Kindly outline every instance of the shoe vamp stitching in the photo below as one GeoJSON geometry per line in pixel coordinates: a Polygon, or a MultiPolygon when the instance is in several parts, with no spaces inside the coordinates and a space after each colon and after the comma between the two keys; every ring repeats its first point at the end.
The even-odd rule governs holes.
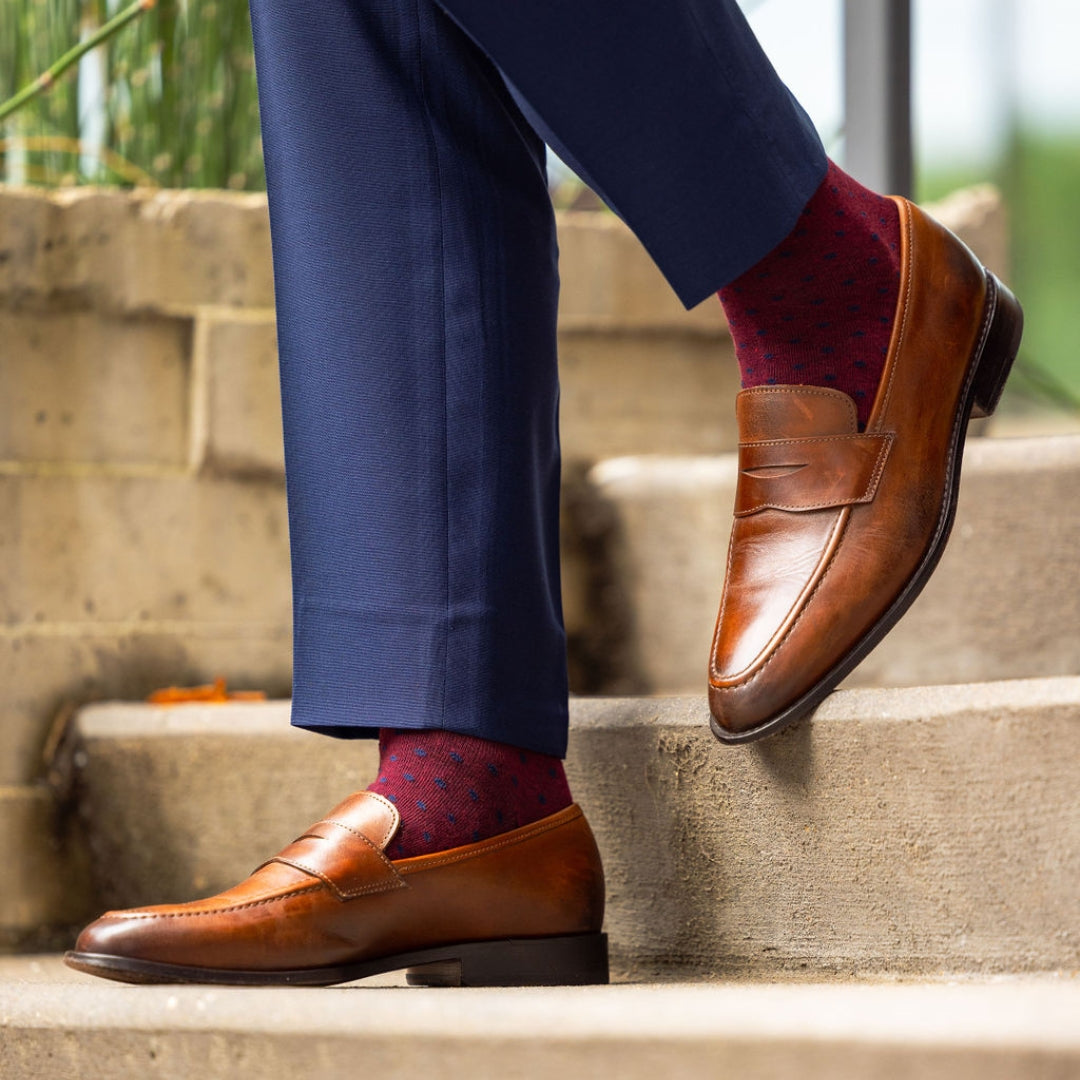
{"type": "Polygon", "coordinates": [[[883,420],[887,416],[896,372],[898,366],[897,361],[905,343],[909,319],[913,285],[916,248],[916,235],[913,226],[913,217],[910,204],[904,199],[899,205],[905,225],[906,246],[908,259],[906,280],[904,286],[902,301],[898,298],[898,305],[902,305],[900,320],[895,349],[890,350],[890,354],[887,360],[887,378],[882,399],[879,419],[883,420]]]}
{"type": "Polygon", "coordinates": [[[510,839],[506,839],[484,846],[481,850],[464,852],[454,855],[426,860],[423,866],[410,867],[397,863],[398,872],[403,875],[422,872],[436,867],[474,859],[499,850],[513,846],[552,830],[564,827],[579,819],[580,813],[566,820],[542,825],[538,823],[524,835],[510,839]]]}
{"type": "MultiPolygon", "coordinates": [[[[393,889],[408,887],[397,872],[392,863],[383,856],[381,852],[376,851],[393,874],[394,880],[390,883],[383,881],[377,881],[365,886],[345,890],[327,874],[298,860],[277,858],[277,861],[285,865],[292,866],[321,880],[340,897],[346,900],[373,893],[389,891],[393,889]]],[[[360,837],[370,844],[366,837],[360,837]]]]}
{"type": "Polygon", "coordinates": [[[109,912],[102,916],[102,920],[120,921],[130,919],[146,920],[214,915],[270,904],[325,889],[325,884],[319,883],[284,893],[273,893],[240,903],[202,909],[195,911],[157,912],[145,910],[135,910],[128,912],[109,912]]]}

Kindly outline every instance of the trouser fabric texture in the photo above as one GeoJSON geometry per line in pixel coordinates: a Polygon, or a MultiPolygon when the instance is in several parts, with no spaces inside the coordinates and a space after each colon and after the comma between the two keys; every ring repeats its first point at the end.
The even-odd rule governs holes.
{"type": "Polygon", "coordinates": [[[273,248],[293,584],[295,725],[346,737],[373,734],[379,727],[447,729],[562,756],[567,738],[566,641],[560,601],[558,511],[557,245],[546,181],[544,140],[581,173],[642,240],[684,303],[695,303],[745,270],[783,238],[825,173],[825,156],[811,124],[770,67],[734,1],[522,0],[251,0],[273,248]]]}

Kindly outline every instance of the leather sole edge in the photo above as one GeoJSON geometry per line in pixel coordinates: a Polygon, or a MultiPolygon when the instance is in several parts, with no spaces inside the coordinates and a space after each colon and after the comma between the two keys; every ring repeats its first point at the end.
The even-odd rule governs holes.
{"type": "Polygon", "coordinates": [[[590,933],[574,935],[465,942],[419,949],[357,963],[319,968],[257,971],[193,967],[120,956],[69,951],[63,961],[74,970],[118,982],[140,984],[190,984],[247,987],[290,986],[331,986],[404,969],[410,986],[542,986],[606,984],[609,980],[607,934],[590,933]]]}

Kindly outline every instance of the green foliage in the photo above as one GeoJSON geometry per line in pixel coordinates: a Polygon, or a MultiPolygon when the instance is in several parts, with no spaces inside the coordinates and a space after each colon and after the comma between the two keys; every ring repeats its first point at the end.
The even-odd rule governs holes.
{"type": "MultiPolygon", "coordinates": [[[[265,186],[247,0],[157,0],[157,4],[93,52],[102,74],[91,100],[79,100],[79,82],[74,69],[10,118],[0,131],[0,181],[17,175],[29,181],[50,184],[90,182],[151,182],[167,186],[260,189],[265,186]],[[104,153],[90,153],[77,142],[89,132],[93,115],[105,121],[104,153]]],[[[929,200],[977,180],[994,179],[1003,189],[1012,216],[1013,284],[1027,311],[1024,354],[1042,382],[1036,393],[1063,401],[1080,398],[1080,351],[1074,344],[1080,317],[1080,136],[1052,136],[1021,132],[995,175],[965,169],[929,172],[920,177],[919,198],[929,200]]],[[[0,0],[0,102],[28,84],[80,39],[118,13],[128,0],[0,0]]]]}
{"type": "Polygon", "coordinates": [[[1048,137],[1027,134],[1017,138],[1005,184],[1011,212],[1015,290],[1025,306],[1025,350],[1064,385],[1075,398],[1080,398],[1080,299],[1080,136],[1048,137]]]}
{"type": "Polygon", "coordinates": [[[1080,136],[1072,134],[1051,135],[1030,131],[1018,131],[1001,163],[988,176],[986,170],[957,168],[925,172],[920,178],[918,197],[926,202],[973,183],[990,180],[1001,187],[1010,214],[1011,256],[1011,285],[1025,308],[1025,329],[1021,363],[1006,391],[1073,409],[1080,398],[1080,352],[1075,343],[1080,334],[1080,162],[1080,136]]]}
{"type": "MultiPolygon", "coordinates": [[[[80,16],[80,0],[0,0],[0,98],[5,100],[43,71],[77,39],[80,16]]],[[[50,92],[25,109],[35,123],[35,128],[42,133],[75,133],[78,126],[77,90],[74,78],[60,80],[50,92]]],[[[54,150],[37,155],[30,163],[31,176],[49,174],[61,177],[71,167],[70,155],[54,150]]],[[[11,135],[9,126],[4,135],[11,135]]]]}
{"type": "MultiPolygon", "coordinates": [[[[28,180],[45,183],[127,182],[136,176],[166,186],[261,189],[264,183],[253,58],[247,0],[158,0],[157,4],[95,52],[102,78],[83,81],[83,89],[97,81],[90,100],[79,100],[79,81],[73,71],[13,117],[4,132],[11,148],[0,160],[0,179],[12,175],[17,154],[28,180]],[[116,161],[78,151],[73,141],[85,137],[96,113],[106,121],[105,147],[133,168],[116,167],[116,161]]],[[[83,35],[116,14],[125,0],[0,0],[0,100],[5,99],[38,75],[83,35]]]]}

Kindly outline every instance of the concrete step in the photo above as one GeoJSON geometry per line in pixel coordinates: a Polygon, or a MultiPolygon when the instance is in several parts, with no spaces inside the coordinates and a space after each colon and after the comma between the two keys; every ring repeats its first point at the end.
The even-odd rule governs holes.
{"type": "MultiPolygon", "coordinates": [[[[702,699],[573,700],[569,769],[573,791],[592,821],[605,862],[609,893],[607,921],[615,970],[628,977],[704,974],[770,979],[793,972],[817,974],[1045,971],[1080,968],[1080,803],[1080,678],[1061,678],[930,689],[841,691],[831,696],[812,719],[770,740],[735,750],[720,747],[708,731],[702,699]]],[[[79,792],[103,905],[124,906],[207,895],[232,884],[374,773],[375,746],[368,742],[343,743],[288,728],[288,703],[205,706],[92,705],[78,716],[79,792]]]]}
{"type": "Polygon", "coordinates": [[[905,1078],[912,1080],[1062,1080],[1080,1076],[1080,982],[1048,978],[936,983],[614,985],[596,988],[403,990],[365,984],[319,991],[290,988],[267,990],[117,986],[65,971],[56,958],[0,962],[0,1071],[6,1080],[189,1078],[387,1077],[552,1077],[693,1078],[736,1075],[745,1080],[855,1080],[905,1078]]]}
{"type": "MultiPolygon", "coordinates": [[[[1080,498],[1080,435],[1021,439],[975,439],[968,441],[958,513],[950,544],[934,577],[909,613],[848,680],[850,686],[908,686],[1080,673],[1080,498]]],[[[590,620],[578,628],[576,647],[593,662],[596,679],[589,691],[601,693],[701,693],[722,582],[737,472],[735,455],[709,457],[614,459],[596,465],[576,501],[589,555],[588,570],[576,564],[578,588],[591,599],[590,620]]]]}

